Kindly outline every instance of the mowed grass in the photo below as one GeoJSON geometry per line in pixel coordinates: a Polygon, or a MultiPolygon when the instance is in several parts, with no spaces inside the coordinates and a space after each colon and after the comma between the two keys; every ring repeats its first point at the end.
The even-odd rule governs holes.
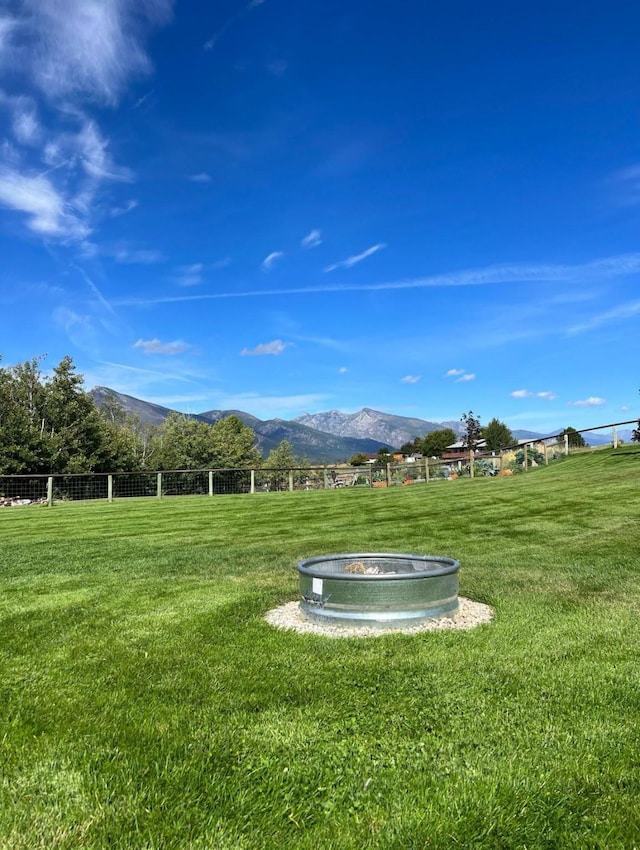
{"type": "Polygon", "coordinates": [[[639,447],[625,446],[566,459],[513,478],[462,480],[378,491],[352,490],[80,504],[0,510],[0,848],[234,848],[337,848],[631,848],[640,846],[640,456],[639,447]],[[319,553],[394,551],[453,556],[461,561],[461,594],[494,606],[495,621],[470,631],[339,639],[276,631],[263,620],[266,610],[297,597],[296,561],[319,553]]]}

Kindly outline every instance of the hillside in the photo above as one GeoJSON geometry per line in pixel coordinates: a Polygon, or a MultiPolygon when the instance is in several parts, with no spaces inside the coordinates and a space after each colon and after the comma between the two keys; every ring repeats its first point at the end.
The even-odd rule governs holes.
{"type": "MultiPolygon", "coordinates": [[[[289,440],[297,457],[306,458],[313,463],[334,463],[347,460],[355,454],[361,452],[368,454],[377,452],[384,444],[373,439],[336,436],[295,421],[288,421],[279,419],[261,420],[243,411],[235,410],[211,410],[202,413],[186,414],[192,418],[211,424],[223,418],[234,415],[255,432],[257,446],[264,457],[284,440],[289,440]]],[[[132,396],[103,387],[96,387],[90,392],[97,406],[101,407],[107,397],[112,397],[121,405],[125,412],[137,417],[141,422],[159,425],[172,413],[172,409],[138,399],[132,396]]]]}
{"type": "Polygon", "coordinates": [[[294,421],[325,432],[344,437],[366,438],[376,440],[390,447],[395,448],[433,431],[448,427],[458,434],[462,432],[460,422],[436,422],[386,413],[369,408],[364,408],[356,413],[348,414],[335,410],[313,414],[305,414],[294,421]]]}
{"type": "MultiPolygon", "coordinates": [[[[390,414],[370,408],[364,408],[357,412],[350,414],[336,410],[304,415],[292,420],[274,419],[262,420],[242,410],[213,410],[185,415],[203,422],[214,423],[233,414],[255,431],[257,446],[264,456],[286,439],[290,442],[296,455],[315,463],[333,463],[347,460],[357,453],[374,454],[382,447],[397,448],[435,430],[450,428],[459,436],[464,432],[460,421],[433,421],[390,414]]],[[[113,396],[126,412],[138,417],[142,423],[161,424],[173,409],[136,398],[104,387],[96,387],[90,392],[99,408],[108,396],[113,396]]],[[[536,439],[544,435],[528,430],[516,430],[512,432],[516,439],[536,439]]],[[[608,436],[589,435],[588,442],[595,444],[608,441],[608,436]]]]}

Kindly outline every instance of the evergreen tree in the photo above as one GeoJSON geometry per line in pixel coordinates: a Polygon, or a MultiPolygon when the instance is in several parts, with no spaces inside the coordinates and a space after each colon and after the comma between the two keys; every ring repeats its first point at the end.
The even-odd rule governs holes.
{"type": "Polygon", "coordinates": [[[83,376],[78,374],[71,358],[67,356],[54,368],[53,375],[45,384],[44,427],[50,442],[52,472],[81,473],[95,471],[108,471],[110,456],[109,437],[91,395],[84,391],[83,376]]]}
{"type": "Polygon", "coordinates": [[[486,448],[490,451],[496,451],[505,447],[513,445],[515,441],[512,433],[506,424],[494,417],[482,431],[482,435],[486,442],[486,448]]]}
{"type": "Polygon", "coordinates": [[[580,433],[573,427],[569,426],[564,430],[560,436],[560,440],[564,440],[565,435],[568,435],[568,444],[570,448],[579,448],[586,447],[587,444],[580,433]]]}

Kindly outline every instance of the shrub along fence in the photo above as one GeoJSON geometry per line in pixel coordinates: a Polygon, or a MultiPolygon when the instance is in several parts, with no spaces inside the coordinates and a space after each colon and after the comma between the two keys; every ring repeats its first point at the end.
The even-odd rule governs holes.
{"type": "Polygon", "coordinates": [[[0,475],[0,506],[39,503],[51,505],[58,501],[75,500],[107,500],[136,497],[161,498],[171,496],[265,493],[289,490],[339,489],[345,487],[363,487],[374,488],[421,483],[467,476],[491,476],[525,472],[532,467],[547,464],[570,453],[589,451],[606,446],[618,447],[618,428],[622,425],[637,425],[636,420],[581,430],[574,433],[588,435],[598,431],[611,431],[611,440],[605,443],[600,438],[598,446],[574,447],[568,434],[522,441],[498,452],[462,451],[441,458],[418,458],[383,464],[375,461],[359,467],[344,465],[308,466],[284,469],[223,469],[39,475],[0,475]]]}

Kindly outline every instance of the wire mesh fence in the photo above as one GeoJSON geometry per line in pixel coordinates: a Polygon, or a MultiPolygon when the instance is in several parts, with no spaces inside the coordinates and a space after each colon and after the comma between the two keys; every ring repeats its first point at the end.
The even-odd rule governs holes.
{"type": "Polygon", "coordinates": [[[339,489],[348,487],[379,488],[420,484],[463,477],[510,475],[548,464],[570,453],[593,450],[607,445],[615,447],[619,444],[618,425],[636,424],[636,420],[588,429],[574,433],[592,436],[598,432],[598,445],[574,446],[567,436],[522,441],[517,445],[495,452],[461,450],[445,452],[441,458],[424,458],[419,456],[403,459],[397,455],[393,463],[382,463],[374,457],[362,467],[345,464],[314,466],[308,465],[284,469],[227,469],[183,470],[51,475],[0,475],[0,507],[41,503],[51,505],[57,502],[83,500],[107,500],[134,498],[161,498],[175,496],[212,496],[230,494],[263,494],[286,491],[307,491],[321,489],[339,489]],[[608,430],[611,436],[610,442],[600,432],[608,430]]]}

